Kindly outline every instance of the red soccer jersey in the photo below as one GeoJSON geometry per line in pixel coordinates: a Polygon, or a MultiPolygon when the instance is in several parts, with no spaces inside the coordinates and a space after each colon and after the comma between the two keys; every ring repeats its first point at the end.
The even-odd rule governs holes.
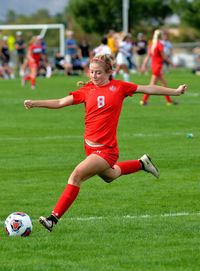
{"type": "MultiPolygon", "coordinates": [[[[151,66],[152,68],[152,73],[158,76],[161,74],[163,63],[164,59],[163,58],[162,53],[164,49],[164,47],[162,43],[160,42],[158,42],[155,47],[153,51],[152,53],[151,51],[152,62],[151,66]]],[[[151,48],[149,49],[151,50],[151,48]]]]}
{"type": "Polygon", "coordinates": [[[40,59],[41,61],[42,46],[39,44],[32,44],[28,47],[30,48],[28,49],[32,58],[33,58],[36,64],[39,65],[40,59]]]}
{"type": "Polygon", "coordinates": [[[99,87],[90,82],[85,85],[78,90],[70,93],[74,97],[73,104],[85,103],[85,131],[84,138],[88,139],[88,140],[102,144],[106,146],[117,146],[116,131],[117,127],[122,105],[124,98],[128,96],[132,96],[137,89],[137,84],[129,83],[117,80],[112,80],[104,86],[99,87]]]}

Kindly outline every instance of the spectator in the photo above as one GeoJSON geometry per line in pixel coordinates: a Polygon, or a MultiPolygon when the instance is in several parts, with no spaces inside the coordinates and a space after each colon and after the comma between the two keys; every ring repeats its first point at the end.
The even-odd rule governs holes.
{"type": "Polygon", "coordinates": [[[40,64],[40,71],[38,72],[41,72],[43,76],[47,76],[45,77],[50,78],[52,74],[52,68],[48,60],[47,53],[47,48],[46,43],[41,35],[38,35],[37,38],[38,39],[40,43],[42,48],[40,64]]]}
{"type": "Polygon", "coordinates": [[[200,54],[198,54],[197,56],[196,54],[195,61],[195,67],[192,71],[192,73],[194,73],[196,75],[200,76],[200,54]]]}
{"type": "Polygon", "coordinates": [[[10,60],[9,63],[10,61],[10,66],[11,66],[13,67],[15,63],[14,64],[15,60],[15,43],[16,39],[15,41],[15,36],[11,35],[9,35],[7,39],[7,43],[9,51],[10,56],[10,60]]]}
{"type": "Polygon", "coordinates": [[[10,54],[7,41],[8,39],[8,37],[4,35],[1,41],[0,50],[0,58],[2,66],[4,78],[7,79],[11,78],[12,80],[14,77],[14,76],[12,68],[10,66],[10,54]]]}
{"type": "MultiPolygon", "coordinates": [[[[171,60],[173,52],[173,46],[169,39],[169,35],[168,31],[164,30],[166,31],[163,31],[162,36],[162,40],[164,47],[164,53],[167,57],[167,58],[171,60]]],[[[169,71],[170,65],[168,61],[164,60],[164,69],[165,67],[167,71],[169,71]]]]}
{"type": "Polygon", "coordinates": [[[55,68],[59,70],[64,70],[66,75],[70,74],[69,73],[70,70],[71,72],[72,65],[68,63],[65,62],[65,60],[64,56],[62,56],[60,52],[56,52],[54,59],[55,68]]]}
{"type": "Polygon", "coordinates": [[[1,65],[0,63],[0,78],[3,79],[4,77],[4,71],[2,66],[1,65]]]}
{"type": "Polygon", "coordinates": [[[15,44],[16,54],[16,67],[18,71],[19,71],[24,62],[26,53],[26,44],[23,38],[22,34],[23,33],[19,31],[17,32],[16,33],[16,40],[15,44]]]}
{"type": "Polygon", "coordinates": [[[59,70],[64,70],[66,76],[67,75],[76,75],[77,73],[78,72],[83,70],[84,66],[82,65],[81,58],[77,55],[75,56],[71,59],[71,63],[67,63],[65,60],[65,58],[59,53],[61,52],[57,52],[55,55],[54,64],[55,62],[55,67],[59,70]]]}
{"type": "Polygon", "coordinates": [[[65,60],[66,62],[71,64],[72,62],[72,58],[77,55],[77,50],[78,48],[76,40],[75,40],[73,31],[68,30],[66,33],[67,37],[65,43],[65,49],[66,47],[65,54],[65,60]]]}
{"type": "Polygon", "coordinates": [[[82,40],[81,38],[81,41],[79,45],[80,59],[81,57],[82,66],[84,70],[85,74],[87,74],[88,70],[89,61],[90,57],[90,46],[87,40],[88,39],[83,38],[82,40]]]}
{"type": "Polygon", "coordinates": [[[77,75],[81,72],[83,71],[84,67],[84,66],[82,62],[81,57],[77,54],[78,55],[73,56],[72,61],[72,75],[77,75]]]}
{"type": "Polygon", "coordinates": [[[147,46],[148,48],[147,39],[146,41],[145,37],[143,33],[138,33],[137,37],[137,41],[135,42],[136,54],[136,63],[138,71],[141,72],[141,68],[145,57],[147,53],[147,46]]]}

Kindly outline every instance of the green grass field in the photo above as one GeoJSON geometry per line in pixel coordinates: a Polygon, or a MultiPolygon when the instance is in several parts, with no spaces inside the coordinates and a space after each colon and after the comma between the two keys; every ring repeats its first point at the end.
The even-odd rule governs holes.
{"type": "MultiPolygon", "coordinates": [[[[24,99],[45,99],[62,97],[76,88],[76,82],[83,78],[76,76],[67,78],[61,75],[48,79],[39,78],[37,88],[31,91],[29,85],[22,89],[19,79],[10,81],[0,81],[0,174],[1,178],[0,215],[0,271],[52,271],[56,270],[89,271],[193,271],[200,269],[200,178],[199,170],[200,159],[200,78],[184,70],[175,70],[165,75],[172,88],[186,82],[189,87],[186,95],[173,98],[181,104],[168,107],[163,97],[150,97],[149,106],[143,107],[139,106],[140,94],[125,100],[119,124],[118,135],[120,151],[120,160],[136,159],[145,153],[149,153],[160,170],[161,176],[158,182],[152,175],[142,172],[122,177],[111,184],[106,184],[99,177],[94,177],[84,184],[76,201],[51,234],[38,223],[39,215],[49,215],[54,205],[65,186],[69,175],[78,162],[85,157],[83,149],[84,109],[83,105],[74,106],[57,110],[39,109],[25,110],[23,106],[24,99]],[[33,233],[27,238],[10,238],[4,232],[3,227],[5,218],[14,211],[23,211],[28,213],[33,221],[33,233]],[[187,133],[193,133],[194,138],[187,138],[187,133]]],[[[131,75],[135,83],[148,84],[150,76],[131,75]]]]}

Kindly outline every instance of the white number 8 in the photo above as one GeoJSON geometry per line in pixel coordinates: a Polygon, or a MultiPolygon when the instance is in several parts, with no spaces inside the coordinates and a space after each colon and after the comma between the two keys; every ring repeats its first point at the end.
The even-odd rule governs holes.
{"type": "Polygon", "coordinates": [[[104,107],[105,103],[105,96],[98,96],[97,99],[97,104],[98,108],[100,108],[104,107]]]}

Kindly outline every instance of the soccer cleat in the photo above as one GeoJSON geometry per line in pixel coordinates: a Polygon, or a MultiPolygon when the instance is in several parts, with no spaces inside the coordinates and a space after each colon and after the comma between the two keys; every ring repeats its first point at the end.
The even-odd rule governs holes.
{"type": "Polygon", "coordinates": [[[56,223],[52,220],[42,216],[39,218],[39,221],[45,228],[51,232],[53,228],[53,227],[55,224],[56,223]]]}
{"type": "Polygon", "coordinates": [[[168,103],[165,105],[169,106],[174,105],[178,105],[178,102],[174,101],[170,102],[166,102],[168,103]]]}
{"type": "Polygon", "coordinates": [[[140,105],[145,106],[148,104],[146,101],[141,100],[140,103],[140,105]]]}
{"type": "Polygon", "coordinates": [[[147,155],[145,154],[138,160],[141,161],[143,169],[144,170],[147,172],[151,173],[153,175],[157,178],[159,178],[159,174],[160,175],[157,168],[155,166],[152,162],[150,157],[147,155]]]}

